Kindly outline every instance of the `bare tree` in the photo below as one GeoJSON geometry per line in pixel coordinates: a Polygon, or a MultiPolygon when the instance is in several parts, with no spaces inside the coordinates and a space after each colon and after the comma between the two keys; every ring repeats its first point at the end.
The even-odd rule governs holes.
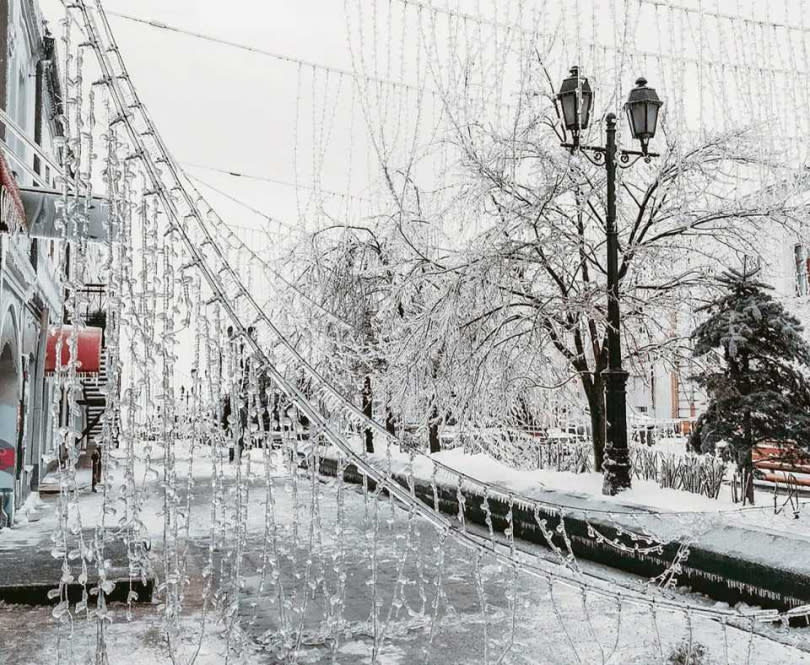
{"type": "MultiPolygon", "coordinates": [[[[421,198],[418,210],[407,205],[417,197],[398,197],[400,217],[425,220],[441,228],[453,214],[475,219],[482,231],[469,235],[453,253],[425,250],[410,256],[414,266],[398,291],[419,290],[419,302],[387,336],[393,341],[387,352],[389,366],[398,367],[411,396],[430,393],[439,412],[478,422],[514,422],[514,415],[526,405],[527,390],[579,383],[590,413],[596,466],[601,469],[605,435],[605,403],[603,373],[607,364],[605,236],[603,169],[559,148],[561,137],[552,103],[517,108],[514,121],[504,133],[447,107],[452,142],[457,156],[455,208],[430,213],[421,198]]],[[[739,252],[757,256],[775,228],[799,230],[806,207],[796,195],[806,184],[806,175],[796,175],[768,153],[755,130],[744,128],[695,140],[691,145],[667,134],[662,158],[649,164],[640,163],[619,181],[620,274],[624,349],[629,362],[641,364],[684,355],[686,343],[672,325],[673,313],[690,309],[726,256],[739,252]]]]}
{"type": "MultiPolygon", "coordinates": [[[[359,394],[361,407],[366,417],[373,418],[374,389],[375,378],[385,367],[384,357],[379,348],[379,327],[376,320],[392,277],[386,265],[388,259],[385,241],[380,239],[373,229],[363,226],[341,225],[322,229],[308,238],[298,254],[302,266],[297,285],[319,309],[315,313],[310,307],[297,325],[309,325],[310,339],[308,353],[316,362],[346,394],[359,394]]],[[[363,433],[364,445],[367,452],[374,452],[373,431],[367,427],[363,433]]],[[[392,411],[389,407],[386,411],[386,426],[393,433],[395,422],[392,411]]]]}

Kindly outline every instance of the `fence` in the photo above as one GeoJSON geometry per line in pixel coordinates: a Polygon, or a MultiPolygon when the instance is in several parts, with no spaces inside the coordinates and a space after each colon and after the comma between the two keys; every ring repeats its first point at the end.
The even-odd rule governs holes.
{"type": "Polygon", "coordinates": [[[717,498],[723,483],[728,463],[715,455],[687,453],[681,454],[665,452],[650,446],[630,445],[631,468],[633,476],[645,480],[654,480],[662,488],[676,489],[706,496],[713,499],[717,498]]]}
{"type": "MultiPolygon", "coordinates": [[[[592,444],[587,430],[583,427],[572,428],[567,432],[559,429],[539,431],[513,430],[498,428],[469,430],[465,431],[445,430],[441,436],[441,444],[443,449],[463,448],[468,453],[484,452],[490,457],[512,467],[526,470],[537,469],[583,473],[593,470],[592,453],[592,444]]],[[[406,440],[411,445],[418,445],[416,438],[410,437],[406,440]]]]}
{"type": "MultiPolygon", "coordinates": [[[[587,427],[579,426],[533,431],[520,431],[497,429],[481,429],[474,432],[456,432],[442,437],[443,448],[463,447],[470,452],[484,452],[493,458],[515,468],[528,469],[541,469],[585,474],[594,470],[592,444],[587,427]]],[[[634,478],[656,482],[661,488],[671,488],[717,499],[725,477],[727,463],[718,456],[708,454],[682,453],[663,450],[651,444],[660,439],[678,437],[687,432],[691,423],[682,420],[654,421],[648,419],[643,425],[632,423],[630,451],[631,474],[634,478]]]]}
{"type": "MultiPolygon", "coordinates": [[[[645,444],[631,443],[630,450],[631,476],[644,480],[654,481],[662,488],[671,488],[717,499],[726,474],[727,462],[716,455],[669,452],[648,444],[654,439],[648,437],[637,437],[645,444]]],[[[577,473],[585,473],[593,470],[592,442],[578,437],[564,438],[535,438],[529,450],[525,441],[515,456],[525,466],[528,461],[534,462],[536,468],[577,473]]],[[[501,456],[502,461],[511,462],[501,456]]]]}
{"type": "Polygon", "coordinates": [[[630,416],[627,421],[631,439],[640,443],[649,443],[667,438],[678,438],[688,436],[691,432],[694,424],[692,420],[686,419],[658,419],[630,416]]]}

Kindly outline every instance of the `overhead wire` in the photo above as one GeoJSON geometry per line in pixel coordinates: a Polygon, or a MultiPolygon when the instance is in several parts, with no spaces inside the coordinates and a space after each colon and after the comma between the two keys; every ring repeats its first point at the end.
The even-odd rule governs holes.
{"type": "Polygon", "coordinates": [[[370,201],[371,199],[352,193],[313,187],[313,186],[289,181],[273,177],[248,173],[233,169],[221,168],[197,163],[185,162],[180,163],[184,167],[204,170],[232,177],[271,183],[285,186],[297,189],[301,188],[305,189],[316,190],[321,194],[343,198],[370,201]]]}
{"type": "MultiPolygon", "coordinates": [[[[269,272],[290,289],[313,305],[322,313],[339,325],[354,331],[359,332],[357,327],[343,319],[334,312],[326,308],[307,294],[298,286],[289,280],[267,262],[257,255],[254,250],[238,237],[238,234],[234,234],[234,238],[247,253],[267,271],[269,272]]],[[[258,214],[271,219],[262,212],[237,199],[217,190],[198,178],[186,174],[189,178],[224,195],[235,203],[241,205],[258,214]]],[[[252,229],[248,227],[239,227],[222,220],[224,227],[228,229],[243,228],[249,231],[263,231],[260,229],[252,229]]]]}
{"type": "Polygon", "coordinates": [[[313,61],[284,54],[195,31],[166,23],[161,21],[139,17],[121,12],[107,11],[108,15],[161,30],[175,33],[232,48],[271,58],[297,66],[302,66],[355,79],[359,76],[369,82],[379,83],[407,89],[416,90],[416,86],[389,78],[359,75],[355,72],[349,69],[325,65],[313,61]]]}
{"type": "MultiPolygon", "coordinates": [[[[255,207],[196,176],[186,173],[187,177],[197,182],[210,190],[243,208],[263,218],[269,222],[284,227],[293,232],[301,233],[305,232],[299,226],[286,222],[255,207]]],[[[266,231],[266,229],[250,229],[261,232],[266,231]]]]}

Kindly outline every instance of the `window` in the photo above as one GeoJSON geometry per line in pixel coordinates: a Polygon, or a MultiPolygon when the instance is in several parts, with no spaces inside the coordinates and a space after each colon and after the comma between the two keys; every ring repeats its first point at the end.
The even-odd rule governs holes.
{"type": "Polygon", "coordinates": [[[810,294],[810,270],[807,269],[810,267],[810,259],[808,255],[807,247],[801,244],[795,244],[794,249],[795,279],[795,291],[797,296],[805,296],[810,294]]]}
{"type": "MultiPolygon", "coordinates": [[[[26,78],[24,73],[21,69],[18,74],[16,109],[16,121],[24,131],[28,129],[27,108],[27,95],[26,78]]],[[[18,146],[17,155],[27,164],[26,153],[26,146],[22,138],[18,138],[17,142],[18,146]]]]}

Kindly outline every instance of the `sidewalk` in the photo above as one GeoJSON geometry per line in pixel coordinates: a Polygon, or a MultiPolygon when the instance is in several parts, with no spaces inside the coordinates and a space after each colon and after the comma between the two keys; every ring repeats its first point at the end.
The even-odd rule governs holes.
{"type": "MultiPolygon", "coordinates": [[[[51,539],[57,526],[55,510],[58,497],[46,494],[36,511],[44,517],[36,522],[19,521],[11,528],[0,531],[0,601],[11,604],[34,605],[50,605],[58,602],[47,595],[57,587],[64,572],[65,559],[63,551],[51,539]]],[[[131,591],[137,593],[137,602],[151,602],[155,578],[151,575],[147,576],[145,582],[139,579],[130,582],[130,563],[127,544],[115,536],[113,529],[107,529],[102,534],[103,558],[107,563],[106,578],[115,584],[107,595],[108,600],[126,601],[131,591]]],[[[78,534],[70,534],[68,557],[71,579],[67,586],[69,600],[74,603],[82,600],[83,591],[96,586],[98,578],[98,559],[94,542],[95,529],[81,529],[81,540],[78,534]],[[82,540],[85,545],[87,582],[81,585],[82,559],[79,552],[82,540]]],[[[99,496],[88,493],[80,496],[80,504],[87,503],[90,511],[100,502],[99,496]]]]}

